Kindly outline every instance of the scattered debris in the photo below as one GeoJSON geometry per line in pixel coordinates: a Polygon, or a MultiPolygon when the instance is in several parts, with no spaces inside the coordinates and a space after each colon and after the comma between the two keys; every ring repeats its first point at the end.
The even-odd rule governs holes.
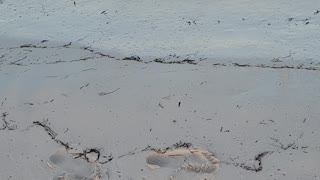
{"type": "Polygon", "coordinates": [[[310,23],[309,21],[311,18],[310,16],[309,18],[303,19],[302,22],[306,25],[310,23]]]}
{"type": "Polygon", "coordinates": [[[43,127],[50,137],[55,140],[55,139],[58,134],[52,130],[48,125],[47,127],[48,119],[47,119],[42,122],[37,121],[33,121],[33,124],[36,125],[43,127]]]}
{"type": "Polygon", "coordinates": [[[276,147],[281,148],[283,150],[288,150],[290,148],[295,149],[299,148],[295,145],[295,142],[290,143],[286,145],[282,144],[279,140],[274,138],[269,138],[280,145],[270,144],[276,147]]]}
{"type": "Polygon", "coordinates": [[[150,151],[154,151],[158,153],[164,154],[165,153],[169,150],[171,150],[181,148],[188,148],[192,147],[192,144],[190,143],[188,143],[180,141],[176,143],[169,147],[163,148],[154,148],[148,145],[147,147],[141,150],[141,152],[150,151]]]}
{"type": "Polygon", "coordinates": [[[196,26],[196,21],[194,20],[192,21],[185,21],[189,24],[187,25],[195,24],[196,26]]]}
{"type": "MultiPolygon", "coordinates": [[[[75,159],[78,158],[82,158],[91,163],[93,162],[97,162],[100,158],[101,153],[100,152],[98,149],[94,148],[88,148],[79,153],[71,153],[73,154],[75,159]],[[94,160],[90,159],[88,155],[95,153],[96,155],[94,160]]],[[[69,143],[64,142],[56,138],[58,134],[54,131],[47,125],[48,123],[48,119],[47,119],[42,122],[37,121],[33,121],[33,124],[39,126],[43,127],[44,129],[51,138],[53,140],[58,144],[59,144],[64,147],[68,152],[68,150],[72,150],[75,148],[70,147],[69,143]]]]}
{"type": "Polygon", "coordinates": [[[98,70],[94,68],[91,68],[87,69],[81,70],[82,72],[94,70],[98,70]]]}
{"type": "Polygon", "coordinates": [[[267,125],[266,121],[265,123],[264,120],[263,120],[260,122],[258,123],[261,124],[267,125]]]}
{"type": "Polygon", "coordinates": [[[125,57],[121,60],[130,60],[139,62],[143,62],[142,61],[139,56],[132,56],[128,57],[125,57]]]}
{"type": "Polygon", "coordinates": [[[69,62],[82,61],[87,61],[87,60],[100,58],[101,57],[99,57],[89,56],[85,57],[79,59],[67,61],[69,62]]]}
{"type": "Polygon", "coordinates": [[[89,47],[83,47],[82,49],[90,52],[94,52],[94,51],[91,47],[87,46],[89,47]]]}
{"type": "Polygon", "coordinates": [[[6,97],[2,102],[0,107],[2,107],[7,99],[6,97]]]}
{"type": "Polygon", "coordinates": [[[71,46],[72,42],[69,42],[69,43],[62,46],[62,47],[67,48],[69,48],[71,46]]]}
{"type": "Polygon", "coordinates": [[[68,61],[58,60],[57,61],[44,63],[47,64],[53,64],[64,63],[68,61]]]}
{"type": "Polygon", "coordinates": [[[280,62],[284,62],[280,60],[279,57],[277,58],[273,58],[271,61],[275,63],[280,62]]]}
{"type": "Polygon", "coordinates": [[[119,88],[116,89],[116,90],[109,92],[101,92],[97,95],[101,96],[104,96],[115,92],[121,89],[119,88]]]}
{"type": "Polygon", "coordinates": [[[84,88],[89,86],[90,84],[91,83],[87,83],[86,85],[80,87],[80,90],[84,88]]]}
{"type": "Polygon", "coordinates": [[[102,57],[107,57],[112,59],[116,58],[110,55],[99,52],[97,52],[94,54],[100,55],[102,57]]]}
{"type": "Polygon", "coordinates": [[[4,113],[3,112],[1,116],[3,123],[2,128],[0,128],[0,130],[4,130],[8,129],[9,130],[13,130],[17,129],[17,125],[10,125],[10,124],[6,119],[9,114],[10,113],[5,112],[4,113]]]}
{"type": "Polygon", "coordinates": [[[164,107],[161,103],[160,101],[158,105],[158,106],[162,108],[164,108],[164,107]]]}
{"type": "Polygon", "coordinates": [[[226,64],[222,63],[217,63],[213,64],[213,66],[228,66],[226,64]]]}
{"type": "Polygon", "coordinates": [[[75,155],[74,159],[81,158],[85,159],[86,161],[91,163],[96,162],[99,160],[100,156],[100,151],[94,148],[89,149],[83,150],[83,152],[79,153],[73,153],[71,154],[75,155]],[[95,159],[91,159],[87,156],[90,154],[93,154],[91,153],[95,153],[96,155],[95,159]]]}
{"type": "Polygon", "coordinates": [[[69,128],[67,128],[64,132],[64,133],[68,132],[69,128]]]}
{"type": "MultiPolygon", "coordinates": [[[[85,57],[78,59],[66,61],[64,60],[59,60],[52,62],[44,62],[44,64],[54,64],[70,62],[83,61],[105,57],[112,58],[110,59],[120,60],[120,59],[110,55],[102,53],[103,52],[95,52],[95,50],[90,47],[82,47],[78,48],[93,53],[94,55],[85,57]],[[98,55],[98,57],[94,56],[95,55],[98,55]]],[[[156,58],[155,60],[148,62],[143,62],[143,60],[138,56],[128,56],[130,57],[125,57],[121,60],[129,60],[138,62],[147,63],[153,62],[167,64],[190,64],[195,65],[198,63],[193,60],[188,58],[181,60],[171,61],[167,61],[163,58],[156,58]]],[[[8,49],[27,48],[41,48],[43,49],[48,48],[52,49],[57,48],[68,48],[72,45],[72,41],[67,44],[56,46],[49,47],[47,46],[41,46],[30,44],[25,44],[18,47],[13,47],[8,49]]],[[[11,65],[27,66],[25,65],[27,64],[16,63],[18,62],[12,62],[11,65]]],[[[181,58],[175,54],[170,54],[169,57],[172,58],[181,58]]],[[[42,40],[41,43],[47,42],[49,40],[42,40]]],[[[200,58],[200,61],[205,59],[207,58],[200,58]]],[[[40,64],[38,63],[29,63],[32,64],[40,64]]]]}
{"type": "MultiPolygon", "coordinates": [[[[279,66],[274,64],[274,65],[259,64],[253,65],[247,64],[233,63],[229,64],[221,63],[216,63],[212,65],[215,66],[225,66],[246,67],[268,68],[277,69],[292,69],[309,70],[320,71],[320,67],[305,67],[304,64],[300,64],[295,66],[291,65],[291,66],[287,65],[279,66]]],[[[169,59],[174,58],[179,58],[180,56],[170,54],[168,58],[157,58],[152,61],[148,62],[144,62],[139,56],[132,56],[123,58],[122,60],[131,60],[144,63],[151,63],[151,62],[167,64],[188,64],[197,65],[198,63],[194,60],[188,58],[181,60],[177,60],[169,61],[169,59]]],[[[92,59],[96,59],[100,58],[105,57],[111,58],[116,60],[120,60],[120,59],[110,55],[99,52],[95,52],[91,47],[83,47],[79,49],[82,49],[88,51],[99,56],[89,56],[74,60],[67,61],[59,60],[52,62],[45,62],[45,64],[54,64],[79,61],[84,61],[92,59]]],[[[13,47],[8,49],[23,48],[69,48],[70,45],[71,47],[72,42],[69,43],[61,46],[46,47],[48,46],[38,46],[31,44],[25,44],[18,47],[13,47]]],[[[26,66],[26,64],[22,64],[17,62],[12,62],[13,65],[26,66]]],[[[282,61],[278,58],[274,58],[271,62],[280,62],[282,61]]],[[[306,24],[307,23],[309,19],[307,18],[303,20],[306,24]]],[[[294,18],[290,19],[291,18],[287,19],[290,21],[294,18]]],[[[38,63],[29,63],[32,64],[40,64],[38,63]]],[[[285,58],[287,57],[283,57],[281,58],[285,58]]],[[[290,57],[291,55],[287,56],[290,57]]]]}
{"type": "Polygon", "coordinates": [[[247,165],[244,163],[235,163],[223,162],[227,164],[234,165],[235,167],[239,167],[244,169],[248,171],[251,171],[258,172],[262,171],[263,167],[262,164],[262,158],[266,156],[268,154],[274,153],[271,151],[264,151],[266,152],[259,153],[259,154],[255,156],[254,160],[258,162],[258,167],[254,166],[256,165],[251,166],[247,165]]]}
{"type": "Polygon", "coordinates": [[[282,65],[284,66],[271,65],[261,64],[253,65],[247,64],[233,63],[228,65],[226,64],[220,63],[216,63],[212,65],[215,66],[226,66],[243,67],[251,67],[262,68],[279,69],[288,69],[303,70],[307,70],[320,71],[320,68],[318,67],[306,67],[302,64],[301,64],[294,66],[282,65]]]}
{"type": "Polygon", "coordinates": [[[250,65],[249,64],[245,64],[233,63],[234,66],[243,67],[250,67],[250,65]]]}
{"type": "Polygon", "coordinates": [[[157,63],[170,64],[190,64],[195,65],[198,64],[194,61],[196,60],[192,60],[188,59],[189,58],[179,61],[166,61],[162,58],[158,58],[154,60],[153,61],[157,63]]]}
{"type": "Polygon", "coordinates": [[[47,46],[38,46],[31,44],[25,44],[23,45],[22,45],[18,48],[47,48],[47,46]]]}
{"type": "Polygon", "coordinates": [[[193,145],[190,143],[188,143],[180,141],[176,143],[172,146],[176,149],[181,148],[189,148],[193,145]]]}
{"type": "MultiPolygon", "coordinates": [[[[114,158],[111,153],[109,156],[103,156],[103,157],[108,159],[106,160],[98,163],[102,164],[105,164],[111,162],[114,158]]],[[[119,157],[118,156],[118,158],[119,158],[119,157]]]]}
{"type": "Polygon", "coordinates": [[[46,104],[51,103],[55,100],[53,99],[49,100],[51,101],[44,101],[43,104],[46,104]]]}

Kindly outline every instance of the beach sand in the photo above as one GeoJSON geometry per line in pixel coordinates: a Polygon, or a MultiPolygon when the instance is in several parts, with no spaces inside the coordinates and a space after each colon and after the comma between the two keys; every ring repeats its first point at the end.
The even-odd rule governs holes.
{"type": "Polygon", "coordinates": [[[37,179],[107,179],[134,179],[159,180],[166,179],[265,180],[269,179],[286,180],[316,180],[320,178],[320,97],[319,34],[320,15],[316,10],[317,1],[299,2],[288,4],[282,2],[244,1],[204,2],[186,1],[139,2],[123,1],[83,1],[56,3],[45,1],[37,4],[38,0],[9,2],[4,0],[0,5],[0,113],[0,155],[1,179],[10,180],[37,179]]]}

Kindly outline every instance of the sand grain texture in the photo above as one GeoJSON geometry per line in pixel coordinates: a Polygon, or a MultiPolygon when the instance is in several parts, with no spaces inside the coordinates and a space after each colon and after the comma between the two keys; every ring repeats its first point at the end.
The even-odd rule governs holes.
{"type": "Polygon", "coordinates": [[[100,0],[84,1],[86,0],[57,2],[44,0],[14,1],[2,0],[0,6],[0,179],[9,180],[80,179],[125,180],[131,179],[160,180],[172,178],[176,179],[255,180],[316,180],[320,178],[320,95],[319,29],[320,19],[318,0],[300,1],[296,0],[270,1],[256,0],[194,1],[170,0],[158,1],[140,0],[136,1],[100,0]]]}

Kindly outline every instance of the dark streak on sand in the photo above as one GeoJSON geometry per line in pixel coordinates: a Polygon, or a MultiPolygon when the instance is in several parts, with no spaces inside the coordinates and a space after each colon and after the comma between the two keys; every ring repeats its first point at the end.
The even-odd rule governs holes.
{"type": "Polygon", "coordinates": [[[171,150],[181,148],[188,148],[192,147],[192,144],[190,143],[188,143],[180,141],[176,143],[171,146],[164,148],[155,148],[148,145],[147,147],[142,150],[141,151],[141,152],[150,151],[154,151],[158,153],[164,154],[165,153],[169,150],[171,150]]]}
{"type": "Polygon", "coordinates": [[[156,58],[158,59],[153,60],[153,62],[165,64],[188,64],[197,65],[197,61],[196,63],[195,60],[193,60],[187,59],[189,58],[180,61],[176,60],[178,61],[165,61],[165,60],[161,58],[156,58]]]}
{"type": "MultiPolygon", "coordinates": [[[[320,71],[320,67],[306,67],[302,64],[294,66],[285,65],[279,66],[281,65],[274,65],[258,64],[254,65],[248,64],[242,64],[234,62],[234,63],[229,64],[221,63],[216,63],[212,65],[215,66],[228,66],[248,68],[259,68],[282,69],[286,69],[303,70],[320,71]]],[[[179,60],[169,61],[163,58],[157,58],[151,61],[147,62],[140,58],[139,56],[135,55],[136,56],[131,56],[125,57],[121,60],[134,61],[142,63],[150,63],[175,64],[186,64],[197,65],[198,63],[194,60],[188,58],[181,60],[179,60]]],[[[93,49],[90,47],[82,47],[78,48],[80,49],[91,52],[92,56],[83,57],[81,58],[67,61],[59,60],[58,61],[43,63],[46,64],[54,64],[72,62],[84,61],[102,58],[103,57],[105,57],[116,60],[120,60],[121,59],[110,55],[102,53],[103,52],[97,52],[93,49]]],[[[41,49],[52,48],[50,49],[57,48],[68,48],[72,45],[72,41],[70,43],[58,46],[49,47],[47,46],[42,46],[30,44],[26,44],[16,47],[9,48],[9,49],[26,48],[34,48],[41,49]]],[[[28,64],[17,63],[22,60],[18,60],[10,63],[10,65],[25,66],[27,66],[28,64]]],[[[307,24],[309,23],[308,18],[302,21],[304,21],[306,25],[307,24]]],[[[178,57],[180,56],[176,56],[168,55],[171,57],[178,57]]],[[[319,11],[316,11],[315,14],[319,14],[319,11]]],[[[37,63],[30,63],[29,65],[36,64],[37,63]]],[[[289,21],[292,20],[289,17],[289,21]]]]}
{"type": "MultiPolygon", "coordinates": [[[[52,128],[47,125],[48,123],[48,119],[42,122],[37,121],[33,121],[33,124],[44,128],[44,129],[51,138],[53,140],[58,144],[62,146],[68,151],[73,149],[74,148],[70,147],[69,143],[65,142],[62,141],[56,138],[58,134],[54,131],[53,132],[52,128]]],[[[93,153],[97,154],[97,159],[94,161],[98,161],[100,158],[100,154],[101,154],[99,150],[95,148],[87,148],[80,153],[73,153],[75,159],[78,158],[82,158],[86,160],[88,162],[90,162],[88,157],[87,156],[88,154],[93,153]]]]}
{"type": "Polygon", "coordinates": [[[84,88],[89,86],[90,84],[91,83],[87,83],[86,85],[80,87],[80,90],[84,88]]]}
{"type": "Polygon", "coordinates": [[[131,57],[126,57],[121,60],[129,60],[138,62],[142,62],[141,58],[138,56],[129,56],[131,57]]]}
{"type": "Polygon", "coordinates": [[[258,162],[258,167],[257,167],[254,165],[250,166],[245,164],[246,163],[235,163],[223,162],[226,164],[232,165],[236,167],[239,167],[243,169],[248,171],[259,172],[263,170],[262,162],[262,158],[269,154],[274,153],[271,151],[264,151],[266,152],[259,153],[259,154],[255,156],[254,160],[258,162]]]}
{"type": "Polygon", "coordinates": [[[121,89],[119,88],[116,89],[116,90],[109,92],[101,92],[97,95],[102,96],[103,96],[114,93],[115,92],[121,89]]]}
{"type": "Polygon", "coordinates": [[[215,66],[231,66],[235,67],[252,68],[261,68],[278,69],[288,69],[301,70],[305,70],[320,71],[320,68],[316,67],[304,67],[303,64],[302,64],[295,66],[291,66],[285,65],[281,66],[271,65],[262,64],[254,65],[246,64],[234,63],[227,65],[229,64],[220,63],[216,63],[212,65],[215,66]]]}
{"type": "Polygon", "coordinates": [[[8,129],[9,130],[13,130],[17,129],[17,125],[10,125],[10,124],[7,120],[6,118],[9,114],[7,112],[3,112],[5,113],[2,113],[1,117],[3,122],[2,128],[0,128],[0,130],[4,130],[8,129]]]}

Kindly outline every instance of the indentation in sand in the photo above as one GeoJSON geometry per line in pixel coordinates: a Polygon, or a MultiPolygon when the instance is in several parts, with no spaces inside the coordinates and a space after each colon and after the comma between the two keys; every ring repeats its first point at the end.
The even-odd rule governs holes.
{"type": "Polygon", "coordinates": [[[97,162],[88,162],[83,159],[77,158],[72,157],[72,154],[76,154],[76,152],[70,152],[64,149],[59,149],[59,150],[52,154],[49,158],[48,166],[53,169],[57,171],[57,175],[52,178],[52,180],[99,180],[101,176],[101,171],[100,164],[97,162]]]}
{"type": "Polygon", "coordinates": [[[173,149],[162,153],[160,152],[153,152],[147,155],[146,162],[149,168],[153,170],[160,168],[169,168],[174,170],[174,174],[168,178],[170,179],[174,179],[176,175],[182,171],[191,172],[196,173],[200,175],[205,173],[206,174],[213,174],[219,167],[220,161],[210,152],[205,150],[193,149],[173,149]]]}

